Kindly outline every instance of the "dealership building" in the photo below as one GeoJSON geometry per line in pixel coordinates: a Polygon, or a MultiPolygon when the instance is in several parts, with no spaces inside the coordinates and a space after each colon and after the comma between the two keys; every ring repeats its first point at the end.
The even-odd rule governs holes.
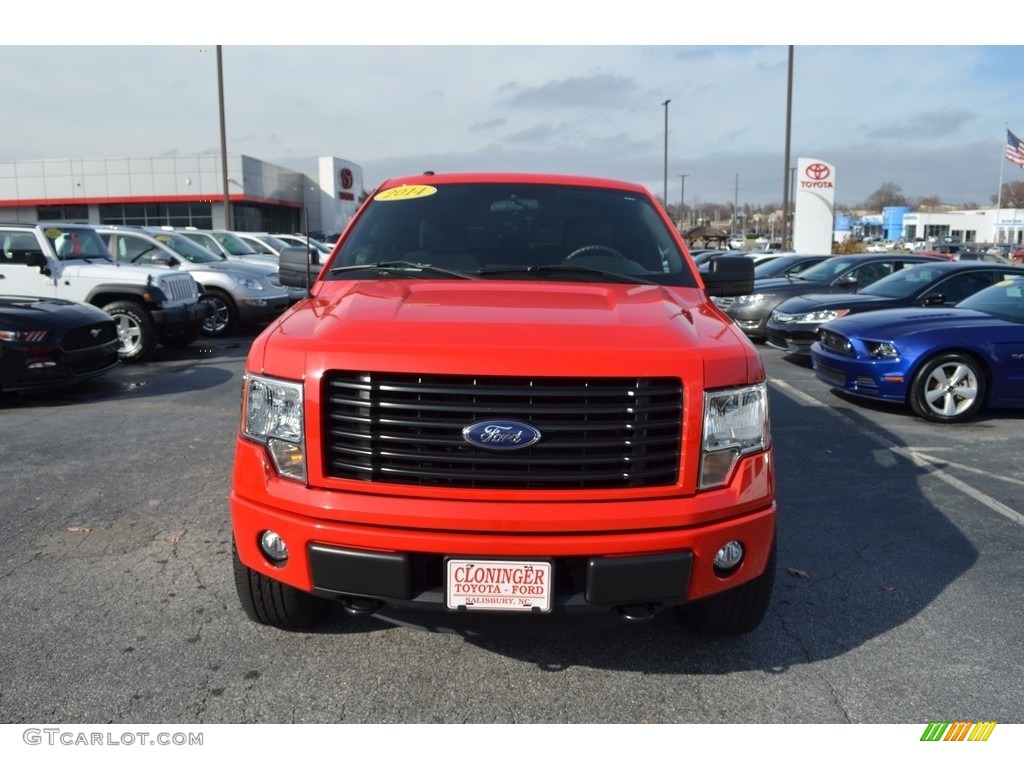
{"type": "Polygon", "coordinates": [[[220,154],[122,158],[55,159],[0,162],[0,220],[21,222],[62,221],[109,224],[190,226],[203,229],[281,232],[340,232],[355,213],[363,194],[363,175],[361,167],[344,159],[326,156],[290,161],[288,168],[244,155],[227,155],[227,176],[229,221],[225,215],[224,173],[220,154]]]}

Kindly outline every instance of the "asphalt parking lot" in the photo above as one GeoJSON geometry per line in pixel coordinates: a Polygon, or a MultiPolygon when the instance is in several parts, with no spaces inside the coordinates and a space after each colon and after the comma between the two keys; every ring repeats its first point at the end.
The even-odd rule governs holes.
{"type": "Polygon", "coordinates": [[[1024,723],[1024,606],[1024,479],[1020,474],[1023,412],[987,413],[970,425],[932,425],[895,406],[858,404],[833,394],[808,368],[769,348],[760,348],[769,372],[780,514],[778,583],[769,615],[757,631],[738,639],[722,640],[687,634],[671,613],[644,624],[573,635],[466,637],[420,631],[337,613],[317,632],[290,634],[249,623],[238,606],[231,579],[228,492],[242,368],[251,336],[238,336],[181,351],[161,350],[151,364],[124,367],[72,394],[16,398],[0,403],[4,500],[0,513],[6,539],[0,555],[0,588],[5,612],[0,631],[0,723],[922,723],[958,719],[1024,723]]]}

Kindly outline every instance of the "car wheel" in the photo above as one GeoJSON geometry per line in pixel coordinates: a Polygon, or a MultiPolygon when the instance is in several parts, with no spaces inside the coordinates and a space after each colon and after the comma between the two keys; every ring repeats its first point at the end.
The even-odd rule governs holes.
{"type": "Polygon", "coordinates": [[[149,356],[156,344],[156,330],[151,318],[144,308],[135,302],[127,301],[116,301],[101,308],[115,320],[120,341],[119,355],[121,360],[128,363],[141,362],[149,356]]]}
{"type": "Polygon", "coordinates": [[[212,313],[204,322],[202,326],[202,334],[208,337],[215,337],[227,335],[237,326],[237,311],[233,301],[226,293],[216,290],[208,290],[202,299],[211,305],[212,313]]]}
{"type": "Polygon", "coordinates": [[[237,550],[233,542],[232,546],[234,579],[237,593],[243,610],[250,619],[258,623],[286,630],[301,630],[314,626],[323,616],[329,604],[327,600],[312,595],[271,579],[245,566],[238,557],[237,550]]]}
{"type": "Polygon", "coordinates": [[[759,626],[767,612],[775,582],[776,560],[776,542],[774,536],[764,574],[733,589],[704,599],[682,608],[685,624],[692,630],[706,634],[723,635],[738,635],[750,632],[759,626]]]}
{"type": "Polygon", "coordinates": [[[909,399],[910,406],[916,414],[930,421],[948,423],[964,421],[972,417],[984,404],[986,393],[985,371],[975,358],[957,353],[951,353],[934,357],[927,361],[913,379],[909,399]]]}

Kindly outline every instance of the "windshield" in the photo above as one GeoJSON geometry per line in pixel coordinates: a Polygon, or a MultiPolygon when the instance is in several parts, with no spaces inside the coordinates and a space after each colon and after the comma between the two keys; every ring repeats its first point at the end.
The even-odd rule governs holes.
{"type": "Polygon", "coordinates": [[[795,276],[797,279],[815,282],[829,282],[839,275],[845,272],[857,264],[858,260],[841,257],[833,257],[807,269],[795,276]]]}
{"type": "Polygon", "coordinates": [[[872,283],[859,291],[860,294],[892,298],[907,298],[914,295],[922,289],[933,283],[941,277],[943,272],[930,265],[919,265],[892,273],[872,283]]]}
{"type": "Polygon", "coordinates": [[[1010,322],[1024,323],[1024,279],[1015,279],[1003,281],[980,291],[955,305],[959,309],[969,309],[986,313],[1010,322]]]}
{"type": "Polygon", "coordinates": [[[758,278],[775,277],[784,273],[791,267],[800,263],[803,257],[795,256],[790,257],[783,256],[755,263],[754,272],[755,279],[758,278]]]}
{"type": "Polygon", "coordinates": [[[49,225],[45,227],[44,232],[58,258],[62,260],[97,258],[101,259],[112,260],[110,253],[102,239],[94,230],[85,228],[75,228],[49,225]]]}
{"type": "MultiPolygon", "coordinates": [[[[399,263],[425,265],[493,279],[522,279],[654,282],[668,285],[695,286],[696,282],[673,233],[647,196],[627,191],[568,185],[497,183],[456,183],[385,190],[370,201],[347,235],[334,261],[329,279],[352,279],[352,267],[399,263]]],[[[443,276],[440,272],[419,271],[417,277],[443,276]]]]}
{"type": "Polygon", "coordinates": [[[234,255],[253,255],[257,252],[239,237],[227,232],[218,232],[213,235],[221,244],[228,253],[234,255]]]}
{"type": "Polygon", "coordinates": [[[153,237],[167,246],[191,263],[208,263],[224,261],[223,257],[210,251],[187,237],[175,234],[157,234],[153,237]]]}

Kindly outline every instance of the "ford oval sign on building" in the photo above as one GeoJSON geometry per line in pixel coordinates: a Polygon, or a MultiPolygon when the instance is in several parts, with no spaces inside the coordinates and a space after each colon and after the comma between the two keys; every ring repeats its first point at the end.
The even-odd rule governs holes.
{"type": "Polygon", "coordinates": [[[540,431],[528,423],[511,420],[485,420],[465,427],[462,432],[464,440],[475,447],[493,450],[506,451],[522,449],[537,443],[541,437],[540,431]]]}
{"type": "Polygon", "coordinates": [[[794,198],[793,247],[797,253],[818,254],[829,254],[832,250],[834,224],[835,166],[821,160],[801,157],[797,162],[794,198]]]}

